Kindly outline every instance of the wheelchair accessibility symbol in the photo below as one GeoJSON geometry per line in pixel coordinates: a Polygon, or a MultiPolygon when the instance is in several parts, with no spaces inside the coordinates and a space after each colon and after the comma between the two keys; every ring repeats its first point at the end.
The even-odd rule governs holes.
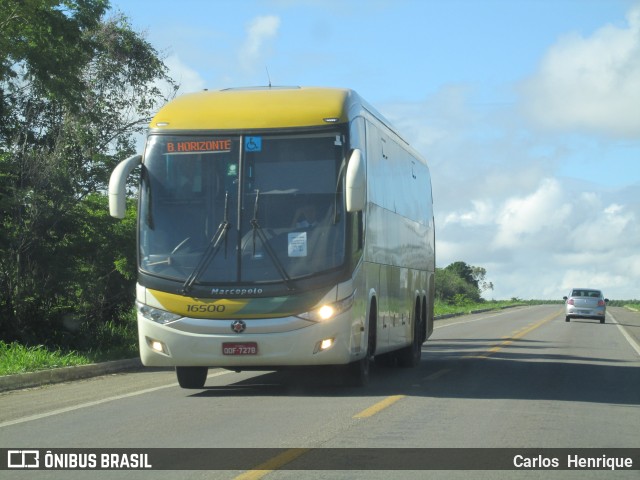
{"type": "Polygon", "coordinates": [[[262,137],[256,136],[249,136],[245,138],[245,150],[248,152],[260,152],[262,149],[262,137]]]}

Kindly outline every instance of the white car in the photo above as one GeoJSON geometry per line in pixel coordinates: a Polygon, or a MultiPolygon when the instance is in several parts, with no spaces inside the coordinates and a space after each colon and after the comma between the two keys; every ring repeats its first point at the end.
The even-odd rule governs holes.
{"type": "Polygon", "coordinates": [[[568,297],[562,297],[565,301],[565,321],[569,322],[571,318],[595,318],[600,320],[600,323],[605,323],[606,305],[610,300],[605,298],[600,290],[585,288],[574,288],[568,297]]]}

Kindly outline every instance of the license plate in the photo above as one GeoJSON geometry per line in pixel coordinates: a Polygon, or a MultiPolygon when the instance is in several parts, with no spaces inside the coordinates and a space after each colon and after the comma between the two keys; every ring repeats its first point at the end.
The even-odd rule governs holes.
{"type": "Polygon", "coordinates": [[[258,347],[256,342],[235,342],[233,343],[223,343],[222,347],[222,351],[223,355],[256,355],[258,352],[258,347]]]}
{"type": "Polygon", "coordinates": [[[589,310],[579,310],[579,313],[582,314],[589,314],[592,312],[589,310]]]}

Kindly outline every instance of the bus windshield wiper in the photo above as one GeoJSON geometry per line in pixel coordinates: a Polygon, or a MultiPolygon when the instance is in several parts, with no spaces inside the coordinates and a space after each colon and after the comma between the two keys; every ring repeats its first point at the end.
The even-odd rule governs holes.
{"type": "Polygon", "coordinates": [[[257,217],[259,198],[259,190],[256,190],[256,195],[254,205],[253,219],[250,221],[253,231],[253,255],[255,256],[256,235],[259,237],[269,257],[289,290],[295,290],[295,286],[292,280],[271,246],[262,228],[258,222],[257,217]]]}
{"type": "Polygon", "coordinates": [[[228,219],[228,192],[225,192],[225,201],[223,221],[219,225],[215,233],[206,248],[198,263],[183,285],[181,293],[186,294],[192,289],[193,285],[202,274],[217,254],[220,249],[223,239],[225,244],[225,251],[226,253],[227,237],[227,233],[230,226],[228,219]]]}
{"type": "Polygon", "coordinates": [[[340,185],[343,180],[343,174],[346,168],[346,159],[343,159],[337,176],[336,189],[334,193],[334,203],[333,207],[334,207],[332,224],[335,225],[337,224],[339,219],[338,204],[338,196],[340,192],[340,185]]]}

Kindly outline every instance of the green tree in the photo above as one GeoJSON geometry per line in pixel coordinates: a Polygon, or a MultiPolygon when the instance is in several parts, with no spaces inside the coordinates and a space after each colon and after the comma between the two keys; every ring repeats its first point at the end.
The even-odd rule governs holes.
{"type": "Polygon", "coordinates": [[[482,267],[471,266],[472,276],[481,293],[487,290],[493,290],[493,283],[486,280],[486,269],[482,267]]]}
{"type": "Polygon", "coordinates": [[[461,277],[453,270],[445,268],[436,268],[435,277],[435,297],[440,300],[446,303],[453,304],[467,301],[472,302],[476,302],[480,301],[480,293],[476,287],[461,277]]]}
{"type": "Polygon", "coordinates": [[[131,301],[134,221],[113,224],[106,214],[105,191],[109,174],[118,161],[135,152],[134,135],[142,130],[155,110],[175,92],[175,86],[156,50],[130,27],[125,17],[119,14],[106,19],[109,3],[105,0],[0,0],[0,223],[0,339],[42,342],[55,337],[64,315],[75,314],[99,322],[107,321],[131,301]]]}
{"type": "Polygon", "coordinates": [[[474,286],[474,287],[478,288],[478,284],[476,279],[474,277],[474,271],[472,267],[466,263],[461,261],[457,261],[445,267],[445,271],[446,270],[456,275],[467,283],[474,286]]]}
{"type": "Polygon", "coordinates": [[[435,277],[436,289],[436,298],[447,303],[458,303],[466,301],[474,302],[478,302],[482,301],[481,294],[484,290],[493,290],[493,283],[486,281],[486,269],[482,267],[471,266],[462,261],[457,261],[444,268],[437,268],[435,277]]]}
{"type": "Polygon", "coordinates": [[[0,72],[5,94],[18,95],[25,81],[41,92],[49,92],[53,95],[64,98],[73,103],[81,96],[84,90],[81,72],[97,47],[86,34],[98,26],[109,5],[107,0],[0,0],[0,72]],[[6,87],[10,87],[7,93],[6,87]]]}

